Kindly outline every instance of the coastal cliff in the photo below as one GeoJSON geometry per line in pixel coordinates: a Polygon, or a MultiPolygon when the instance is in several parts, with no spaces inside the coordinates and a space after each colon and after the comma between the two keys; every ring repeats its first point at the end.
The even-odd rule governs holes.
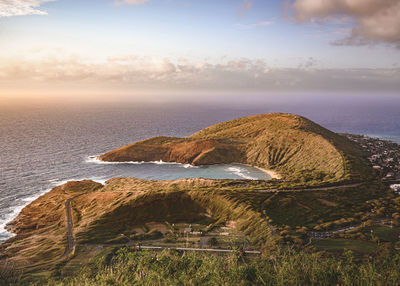
{"type": "Polygon", "coordinates": [[[361,179],[373,175],[360,149],[352,142],[346,138],[328,130],[305,118],[297,115],[278,113],[274,113],[241,118],[211,126],[186,138],[166,137],[156,137],[121,147],[98,157],[101,161],[115,162],[142,161],[159,161],[185,163],[196,165],[205,165],[229,163],[241,163],[276,171],[286,180],[299,180],[308,181],[312,180],[330,182],[361,179]]]}

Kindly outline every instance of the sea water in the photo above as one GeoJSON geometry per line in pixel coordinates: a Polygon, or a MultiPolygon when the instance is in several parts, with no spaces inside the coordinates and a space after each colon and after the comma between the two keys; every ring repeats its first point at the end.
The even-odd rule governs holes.
{"type": "Polygon", "coordinates": [[[328,104],[324,106],[322,102],[304,102],[245,105],[237,106],[224,104],[205,105],[191,104],[97,104],[90,106],[70,105],[0,106],[0,242],[11,235],[4,230],[5,224],[14,218],[24,206],[52,188],[70,180],[92,179],[103,183],[111,177],[134,177],[143,179],[162,180],[199,177],[219,179],[269,179],[268,175],[260,170],[244,165],[237,164],[195,167],[185,164],[171,164],[163,162],[155,162],[151,163],[135,162],[116,164],[105,164],[95,160],[95,156],[133,142],[157,135],[184,137],[213,124],[239,117],[271,112],[288,112],[300,114],[334,131],[371,135],[400,142],[400,123],[399,100],[388,103],[384,101],[371,104],[328,104]]]}

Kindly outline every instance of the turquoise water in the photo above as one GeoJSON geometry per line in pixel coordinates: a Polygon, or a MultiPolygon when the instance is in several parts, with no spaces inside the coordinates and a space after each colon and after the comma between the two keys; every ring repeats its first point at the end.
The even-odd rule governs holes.
{"type": "Polygon", "coordinates": [[[133,177],[141,179],[160,180],[171,180],[187,178],[230,179],[266,180],[271,178],[267,173],[251,166],[240,164],[222,164],[206,166],[194,166],[187,164],[171,163],[159,161],[155,162],[103,162],[96,160],[94,155],[87,158],[86,163],[91,166],[92,172],[96,174],[95,180],[103,182],[107,179],[114,177],[133,177]]]}

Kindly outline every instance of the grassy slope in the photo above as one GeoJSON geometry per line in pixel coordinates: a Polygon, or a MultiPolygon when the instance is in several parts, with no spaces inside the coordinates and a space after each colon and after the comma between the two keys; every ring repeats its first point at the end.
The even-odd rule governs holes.
{"type": "Polygon", "coordinates": [[[222,186],[219,180],[192,179],[171,181],[156,181],[140,180],[129,178],[117,178],[109,181],[105,187],[80,198],[74,205],[80,214],[80,220],[75,223],[78,241],[83,242],[97,242],[110,240],[123,233],[128,236],[132,234],[131,230],[147,222],[193,222],[203,219],[206,214],[211,215],[214,221],[221,223],[231,220],[237,221],[239,230],[248,235],[254,244],[265,246],[273,242],[271,234],[265,219],[257,211],[249,209],[247,204],[231,200],[218,191],[222,186]]]}
{"type": "Polygon", "coordinates": [[[289,225],[293,230],[298,226],[306,227],[311,231],[316,221],[323,223],[343,218],[358,217],[357,213],[364,213],[369,210],[366,200],[379,197],[379,192],[374,190],[375,186],[330,191],[282,192],[278,194],[253,192],[245,186],[253,182],[228,180],[188,179],[172,181],[153,181],[130,178],[113,178],[104,186],[91,181],[73,182],[56,188],[27,207],[14,223],[18,233],[16,237],[3,244],[0,252],[25,265],[49,261],[60,256],[65,248],[65,225],[63,204],[65,200],[78,194],[83,194],[72,202],[74,222],[74,232],[78,243],[101,243],[114,242],[116,238],[121,238],[121,233],[130,236],[134,229],[149,222],[194,222],[202,219],[203,215],[207,213],[216,226],[233,220],[240,232],[246,234],[252,245],[260,247],[267,254],[278,247],[280,241],[293,241],[292,234],[282,236],[282,227],[289,225]]]}
{"type": "Polygon", "coordinates": [[[12,223],[12,231],[17,235],[0,245],[0,259],[4,257],[11,257],[11,259],[17,261],[17,264],[28,265],[32,265],[38,263],[47,262],[62,255],[65,249],[65,236],[66,232],[65,217],[65,209],[64,204],[65,200],[78,194],[92,192],[102,187],[101,184],[91,181],[83,181],[79,182],[71,182],[55,188],[50,192],[42,196],[24,208],[18,216],[12,223]]]}
{"type": "Polygon", "coordinates": [[[55,277],[33,285],[189,285],[303,285],[400,285],[400,274],[398,267],[400,260],[400,255],[391,253],[372,261],[366,259],[362,261],[355,261],[354,255],[347,252],[344,258],[330,257],[324,257],[320,254],[311,254],[303,252],[286,252],[263,259],[251,260],[243,259],[238,252],[228,256],[221,256],[199,253],[181,253],[172,251],[158,253],[143,251],[141,253],[124,248],[100,254],[87,266],[80,269],[72,275],[65,277],[55,277]]]}
{"type": "Polygon", "coordinates": [[[5,254],[18,260],[25,260],[28,265],[58,257],[63,253],[65,241],[65,213],[64,204],[65,200],[78,194],[84,194],[72,201],[74,224],[74,232],[78,243],[104,243],[112,241],[123,233],[128,236],[134,234],[134,229],[149,222],[195,222],[203,219],[205,214],[210,215],[216,224],[222,224],[228,221],[235,221],[239,231],[247,235],[252,244],[267,249],[273,248],[276,241],[281,239],[271,227],[269,221],[275,226],[305,226],[312,229],[316,222],[328,222],[345,217],[352,218],[357,213],[369,210],[369,206],[365,204],[365,200],[377,197],[371,188],[334,191],[296,192],[282,193],[276,195],[269,193],[256,193],[244,187],[245,181],[223,180],[189,179],[170,181],[153,181],[130,178],[113,178],[105,186],[89,181],[70,183],[56,188],[24,209],[14,222],[14,226],[17,236],[2,245],[5,254]]]}
{"type": "Polygon", "coordinates": [[[101,161],[154,161],[159,160],[202,165],[222,163],[245,163],[255,166],[276,170],[283,176],[285,180],[304,184],[311,182],[323,182],[354,181],[373,178],[375,174],[363,158],[363,153],[353,142],[318,125],[303,117],[289,114],[266,114],[236,119],[209,127],[187,138],[156,137],[122,147],[100,156],[101,161]]]}
{"type": "Polygon", "coordinates": [[[205,214],[211,215],[213,221],[219,224],[232,220],[237,221],[238,229],[248,235],[253,244],[266,247],[274,241],[265,219],[255,210],[249,209],[245,202],[235,202],[220,192],[220,189],[230,189],[233,181],[226,181],[199,179],[191,179],[171,181],[158,181],[140,180],[132,178],[117,178],[109,180],[106,186],[90,181],[71,182],[54,189],[26,207],[13,222],[16,236],[1,245],[0,254],[0,259],[8,257],[18,265],[31,265],[50,261],[61,256],[65,249],[65,200],[79,194],[83,194],[72,201],[74,232],[78,243],[105,243],[110,242],[122,234],[132,235],[134,228],[149,222],[194,222],[204,219],[205,214]]]}

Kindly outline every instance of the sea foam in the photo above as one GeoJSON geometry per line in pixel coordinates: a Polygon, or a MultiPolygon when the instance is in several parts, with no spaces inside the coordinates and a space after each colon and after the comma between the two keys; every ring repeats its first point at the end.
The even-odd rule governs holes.
{"type": "Polygon", "coordinates": [[[139,165],[146,164],[167,165],[173,165],[185,168],[198,168],[198,166],[194,166],[190,164],[186,164],[174,162],[165,162],[161,160],[157,161],[132,161],[116,162],[112,162],[102,161],[98,159],[99,154],[95,156],[88,156],[86,160],[84,161],[87,163],[93,163],[107,165],[119,165],[128,164],[139,165]]]}
{"type": "Polygon", "coordinates": [[[22,210],[25,207],[38,198],[51,190],[51,188],[49,189],[42,190],[37,193],[37,194],[24,197],[17,199],[17,203],[15,206],[11,207],[8,208],[6,213],[0,217],[0,242],[1,242],[16,235],[6,230],[8,229],[6,229],[7,224],[14,220],[22,210]]]}
{"type": "Polygon", "coordinates": [[[252,180],[256,180],[258,179],[251,176],[248,175],[249,172],[246,170],[242,168],[236,167],[228,167],[227,170],[235,175],[245,179],[252,180]]]}

